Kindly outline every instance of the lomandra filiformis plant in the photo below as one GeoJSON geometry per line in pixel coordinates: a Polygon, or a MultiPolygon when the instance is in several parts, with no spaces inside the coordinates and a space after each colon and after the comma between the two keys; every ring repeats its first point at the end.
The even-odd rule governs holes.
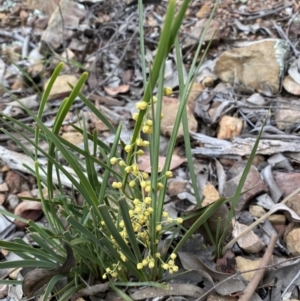
{"type": "MultiPolygon", "coordinates": [[[[205,210],[195,212],[193,216],[196,220],[189,229],[183,229],[183,217],[172,218],[163,209],[166,192],[167,180],[173,176],[170,166],[179,127],[183,123],[189,170],[196,195],[198,190],[194,174],[185,107],[190,85],[195,72],[195,66],[200,49],[198,48],[192,67],[186,82],[183,81],[182,61],[178,41],[176,37],[190,1],[185,0],[175,15],[175,0],[170,0],[168,6],[155,58],[147,78],[146,71],[143,39],[141,37],[141,53],[143,67],[144,89],[143,98],[136,104],[137,112],[132,116],[136,122],[130,143],[125,145],[121,138],[122,124],[116,130],[110,123],[80,91],[89,75],[84,72],[69,96],[63,100],[51,129],[47,128],[42,119],[44,110],[50,91],[62,68],[62,63],[55,70],[43,95],[37,115],[24,108],[36,123],[34,128],[8,117],[6,119],[12,131],[2,130],[8,135],[31,157],[34,163],[34,168],[28,166],[28,171],[36,175],[42,206],[49,226],[29,222],[28,230],[32,239],[40,248],[33,248],[20,240],[12,242],[0,242],[1,247],[16,253],[24,260],[0,263],[0,268],[33,267],[34,273],[42,276],[34,280],[25,275],[23,286],[24,291],[30,292],[27,297],[34,295],[39,289],[45,292],[44,301],[55,291],[59,300],[67,300],[78,291],[99,281],[106,282],[126,300],[130,300],[119,288],[133,282],[135,286],[142,285],[156,285],[166,280],[166,274],[174,275],[178,270],[176,255],[179,249],[219,206],[223,201],[218,201],[205,210]],[[174,44],[176,51],[176,59],[179,77],[180,95],[180,104],[168,147],[164,165],[159,167],[160,126],[162,115],[162,95],[172,92],[164,87],[164,68],[166,59],[174,44]],[[116,136],[112,145],[105,144],[98,137],[97,132],[89,133],[83,121],[82,127],[72,126],[83,136],[84,148],[80,148],[63,139],[59,134],[62,125],[76,97],[80,98],[84,103],[110,130],[116,136]],[[149,152],[150,160],[150,169],[145,171],[139,171],[138,158],[149,152]],[[15,131],[34,147],[34,154],[11,133],[15,131]],[[66,192],[61,180],[63,175],[72,185],[72,193],[66,192]],[[83,204],[80,206],[75,202],[74,191],[82,196],[83,204]],[[48,165],[43,167],[39,163],[39,156],[47,157],[48,165]],[[65,278],[66,285],[55,289],[56,283],[65,278]],[[39,146],[40,140],[48,144],[48,151],[39,146]],[[43,193],[43,188],[47,188],[47,198],[43,193]],[[153,89],[157,88],[157,95],[153,95],[153,89]],[[43,268],[52,269],[47,273],[43,268]],[[34,134],[34,139],[27,138],[34,134]],[[29,290],[28,283],[32,285],[29,290]]],[[[140,32],[143,38],[143,15],[141,1],[139,0],[140,32]]],[[[196,196],[199,207],[201,207],[200,196],[196,196]]],[[[0,209],[3,214],[12,215],[0,209]]]]}

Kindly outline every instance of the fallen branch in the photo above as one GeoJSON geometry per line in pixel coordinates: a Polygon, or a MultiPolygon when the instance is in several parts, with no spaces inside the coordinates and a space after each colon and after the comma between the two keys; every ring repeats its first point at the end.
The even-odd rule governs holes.
{"type": "Polygon", "coordinates": [[[270,242],[262,259],[260,262],[259,266],[259,270],[257,270],[245,289],[243,295],[237,300],[240,301],[249,301],[254,293],[259,283],[263,276],[268,265],[274,249],[276,241],[277,241],[277,236],[275,235],[271,235],[270,242]]]}
{"type": "MultiPolygon", "coordinates": [[[[191,136],[200,143],[203,144],[203,147],[198,147],[193,149],[192,152],[194,154],[198,154],[207,156],[220,157],[228,155],[247,156],[251,154],[253,147],[256,141],[256,138],[241,138],[237,137],[230,141],[214,138],[202,134],[191,132],[191,136]]],[[[300,146],[299,141],[287,142],[279,140],[261,139],[257,149],[256,154],[266,155],[270,155],[275,153],[288,152],[300,152],[300,146]]]]}
{"type": "MultiPolygon", "coordinates": [[[[30,170],[35,170],[35,165],[33,160],[28,156],[24,154],[15,152],[7,149],[1,146],[0,147],[0,160],[5,164],[11,169],[17,170],[21,172],[36,175],[30,170]]],[[[42,179],[46,179],[47,175],[43,171],[42,169],[47,170],[47,160],[44,158],[38,159],[39,165],[42,168],[39,168],[39,174],[42,179]]],[[[61,172],[59,176],[61,184],[66,187],[71,188],[73,187],[73,185],[69,178],[61,172]]],[[[78,181],[79,181],[73,169],[69,167],[65,166],[63,168],[67,171],[78,181]]],[[[54,166],[52,175],[54,184],[59,184],[56,172],[54,166]]],[[[98,177],[100,182],[103,180],[99,177],[98,177]]]]}

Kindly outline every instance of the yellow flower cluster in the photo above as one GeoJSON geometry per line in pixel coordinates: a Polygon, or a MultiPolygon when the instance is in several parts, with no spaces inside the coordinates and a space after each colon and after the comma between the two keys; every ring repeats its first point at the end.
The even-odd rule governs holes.
{"type": "MultiPolygon", "coordinates": [[[[176,254],[172,253],[166,263],[160,258],[160,254],[158,253],[154,255],[150,254],[151,244],[149,235],[150,231],[149,219],[153,212],[151,193],[152,188],[148,172],[141,172],[134,156],[134,161],[131,165],[127,165],[122,159],[114,157],[109,160],[112,165],[118,164],[130,178],[128,183],[130,187],[135,187],[137,184],[141,189],[141,198],[136,198],[132,200],[128,199],[122,191],[123,187],[122,182],[113,182],[112,187],[120,190],[120,193],[131,203],[131,207],[129,210],[129,214],[134,232],[139,243],[145,247],[147,254],[141,262],[137,263],[137,269],[144,269],[142,268],[152,269],[159,264],[162,268],[170,273],[178,271],[178,268],[175,263],[176,254]]],[[[144,151],[139,147],[147,147],[150,145],[149,141],[143,140],[140,136],[134,142],[125,146],[124,151],[133,155],[144,156],[144,151]]],[[[164,220],[158,223],[155,229],[158,235],[165,233],[163,228],[165,223],[176,223],[180,224],[183,222],[182,218],[172,219],[166,211],[162,215],[164,220]]],[[[116,264],[111,268],[107,268],[103,277],[105,279],[109,275],[114,278],[118,275],[118,271],[122,262],[127,260],[115,242],[116,249],[120,255],[121,261],[116,264]]],[[[153,121],[145,117],[145,120],[142,124],[142,132],[149,134],[153,133],[153,121]]],[[[128,245],[128,234],[123,220],[118,222],[119,234],[128,245]]],[[[167,171],[159,180],[155,188],[153,186],[154,191],[163,189],[164,185],[161,181],[162,178],[169,178],[173,177],[173,173],[171,171],[167,171]]],[[[148,109],[148,102],[142,101],[135,106],[141,111],[148,109]]],[[[139,117],[139,113],[135,113],[132,118],[136,121],[139,117]]],[[[113,242],[116,241],[111,237],[110,237],[113,242]]]]}

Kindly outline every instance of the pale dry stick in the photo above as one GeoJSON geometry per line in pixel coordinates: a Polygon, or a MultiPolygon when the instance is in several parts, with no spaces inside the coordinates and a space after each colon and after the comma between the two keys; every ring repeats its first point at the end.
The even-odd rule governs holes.
{"type": "Polygon", "coordinates": [[[244,291],[244,292],[238,300],[239,301],[249,301],[257,288],[258,285],[263,276],[268,265],[274,249],[276,241],[277,241],[277,235],[271,235],[270,242],[262,259],[259,264],[259,266],[260,270],[257,270],[244,291]]]}
{"type": "MultiPolygon", "coordinates": [[[[259,224],[265,220],[272,214],[275,212],[269,211],[261,217],[259,218],[253,223],[249,226],[235,238],[230,241],[223,249],[223,253],[228,249],[230,249],[241,237],[249,232],[259,224]]],[[[282,204],[284,204],[290,199],[299,193],[300,193],[300,188],[299,188],[293,192],[286,197],[281,203],[282,204]]]]}

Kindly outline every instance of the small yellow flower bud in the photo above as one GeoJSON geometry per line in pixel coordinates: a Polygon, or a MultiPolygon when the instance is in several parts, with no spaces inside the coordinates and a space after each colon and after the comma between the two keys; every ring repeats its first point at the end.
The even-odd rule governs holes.
{"type": "Polygon", "coordinates": [[[125,148],[125,152],[127,152],[127,153],[131,151],[133,147],[131,146],[133,145],[126,145],[125,148]]]}
{"type": "Polygon", "coordinates": [[[169,178],[173,177],[173,175],[172,171],[167,171],[165,174],[166,177],[169,178]]]}
{"type": "Polygon", "coordinates": [[[103,274],[102,279],[106,279],[107,277],[107,275],[105,274],[103,274]]]}
{"type": "Polygon", "coordinates": [[[169,216],[168,212],[164,212],[163,211],[162,216],[166,218],[169,217],[169,216]]]}
{"type": "Polygon", "coordinates": [[[157,252],[156,255],[155,253],[156,258],[160,258],[161,254],[157,252]]]}
{"type": "Polygon", "coordinates": [[[136,121],[138,118],[139,114],[137,113],[133,113],[132,115],[132,119],[136,121]]]}
{"type": "Polygon", "coordinates": [[[122,221],[124,220],[120,221],[119,225],[121,228],[125,227],[124,221],[122,221]]]}
{"type": "Polygon", "coordinates": [[[121,189],[123,186],[122,182],[118,182],[117,184],[117,188],[121,189]]]}
{"type": "Polygon", "coordinates": [[[173,92],[171,87],[165,87],[163,90],[165,96],[171,96],[173,92]]]}
{"type": "Polygon", "coordinates": [[[149,174],[145,172],[142,173],[143,179],[145,179],[145,180],[149,178],[149,174]]]}
{"type": "Polygon", "coordinates": [[[143,146],[143,140],[141,138],[137,138],[136,143],[137,146],[143,146]]]}
{"type": "Polygon", "coordinates": [[[145,197],[144,199],[144,203],[148,205],[151,204],[151,200],[152,201],[150,197],[145,197]]]}
{"type": "Polygon", "coordinates": [[[138,172],[139,170],[139,168],[137,164],[136,163],[132,165],[132,169],[134,172],[138,172]]]}
{"type": "Polygon", "coordinates": [[[142,146],[147,147],[151,144],[150,143],[149,141],[143,141],[143,142],[142,146]]]}
{"type": "Polygon", "coordinates": [[[182,224],[183,222],[183,218],[180,217],[176,219],[176,220],[178,224],[182,224]]]}
{"type": "Polygon", "coordinates": [[[112,185],[113,188],[117,188],[118,187],[118,183],[117,182],[113,182],[112,185]]]}
{"type": "Polygon", "coordinates": [[[139,110],[145,110],[147,108],[148,104],[148,103],[144,101],[141,101],[136,104],[136,108],[139,110]]]}
{"type": "Polygon", "coordinates": [[[162,225],[158,225],[157,224],[156,229],[157,232],[161,231],[162,227],[162,225]]]}
{"type": "Polygon", "coordinates": [[[124,161],[122,160],[120,161],[119,162],[119,166],[121,166],[121,167],[126,165],[124,161]]]}
{"type": "Polygon", "coordinates": [[[141,149],[140,148],[137,152],[138,157],[139,156],[143,156],[144,155],[144,151],[141,149]]]}
{"type": "Polygon", "coordinates": [[[142,132],[146,134],[150,132],[150,129],[151,127],[147,125],[144,125],[142,128],[142,132]]]}
{"type": "Polygon", "coordinates": [[[140,204],[141,203],[139,199],[135,198],[133,201],[133,204],[136,206],[140,204]]]}
{"type": "Polygon", "coordinates": [[[153,213],[153,209],[154,208],[150,207],[146,210],[150,213],[153,213]]]}
{"type": "Polygon", "coordinates": [[[161,119],[165,118],[164,117],[164,114],[162,112],[161,114],[161,119]]]}
{"type": "Polygon", "coordinates": [[[170,256],[170,258],[174,260],[175,258],[176,260],[177,255],[174,253],[173,252],[170,256]]]}
{"type": "Polygon", "coordinates": [[[165,262],[162,266],[162,268],[166,270],[169,269],[169,265],[166,263],[165,262]]]}
{"type": "Polygon", "coordinates": [[[154,261],[150,261],[148,266],[151,270],[153,267],[154,269],[155,263],[154,261]]]}
{"type": "Polygon", "coordinates": [[[157,103],[157,99],[158,101],[157,96],[153,96],[152,101],[153,103],[157,103]]]}
{"type": "Polygon", "coordinates": [[[113,165],[119,160],[115,157],[114,157],[110,159],[110,163],[113,165]]]}
{"type": "Polygon", "coordinates": [[[147,125],[151,127],[153,126],[153,121],[149,119],[147,119],[145,123],[145,125],[147,125]]]}
{"type": "Polygon", "coordinates": [[[125,172],[128,173],[130,173],[132,171],[132,167],[130,166],[126,166],[125,168],[125,172]]]}
{"type": "Polygon", "coordinates": [[[133,180],[129,182],[129,186],[132,187],[136,186],[135,185],[135,181],[133,180]]]}
{"type": "Polygon", "coordinates": [[[147,192],[150,192],[151,190],[151,186],[149,185],[148,184],[145,188],[146,193],[147,192]]]}
{"type": "Polygon", "coordinates": [[[143,268],[143,264],[142,263],[138,263],[137,265],[137,269],[142,269],[143,268]]]}
{"type": "Polygon", "coordinates": [[[158,183],[157,185],[157,189],[160,190],[165,186],[161,183],[158,183]]]}
{"type": "Polygon", "coordinates": [[[141,187],[144,188],[145,188],[147,184],[146,181],[141,181],[140,184],[141,187]]]}
{"type": "Polygon", "coordinates": [[[147,266],[148,262],[148,260],[147,259],[143,259],[142,262],[143,266],[147,266]]]}
{"type": "Polygon", "coordinates": [[[174,272],[178,272],[178,266],[173,266],[172,269],[174,272]]]}

